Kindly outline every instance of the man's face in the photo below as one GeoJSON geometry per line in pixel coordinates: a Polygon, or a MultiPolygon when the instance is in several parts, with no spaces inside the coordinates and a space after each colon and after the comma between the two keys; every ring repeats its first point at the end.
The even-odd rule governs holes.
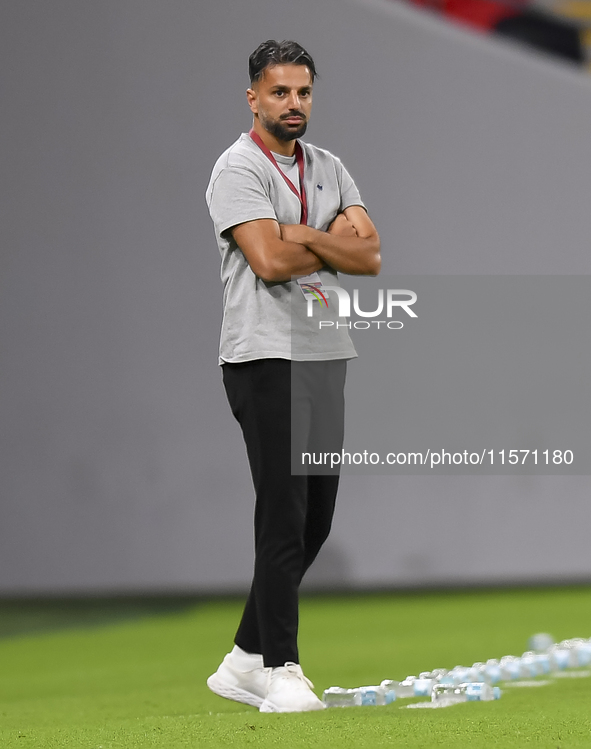
{"type": "Polygon", "coordinates": [[[287,142],[303,136],[306,130],[312,104],[312,81],[309,68],[304,65],[280,64],[265,69],[261,79],[253,84],[253,88],[247,91],[248,103],[253,113],[257,115],[262,126],[279,140],[287,142]]]}

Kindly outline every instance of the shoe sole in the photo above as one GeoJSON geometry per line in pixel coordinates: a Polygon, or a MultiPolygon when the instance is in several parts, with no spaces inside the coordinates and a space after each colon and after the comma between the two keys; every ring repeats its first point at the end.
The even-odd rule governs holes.
{"type": "Polygon", "coordinates": [[[211,691],[220,696],[227,699],[249,705],[260,709],[264,699],[253,693],[231,685],[221,680],[216,672],[207,679],[207,685],[211,691]]]}
{"type": "Polygon", "coordinates": [[[265,699],[259,708],[260,712],[269,713],[278,712],[276,713],[293,712],[305,712],[325,709],[325,705],[321,703],[319,706],[309,707],[311,708],[298,709],[280,708],[278,707],[267,699],[265,699]]]}

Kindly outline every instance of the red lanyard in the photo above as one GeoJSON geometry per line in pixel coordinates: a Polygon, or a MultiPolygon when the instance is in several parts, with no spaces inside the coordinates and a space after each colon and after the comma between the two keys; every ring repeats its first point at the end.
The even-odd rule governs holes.
{"type": "Polygon", "coordinates": [[[301,215],[300,224],[307,224],[308,211],[306,194],[304,186],[304,162],[303,151],[300,144],[296,139],[295,148],[295,152],[300,178],[301,193],[279,167],[272,153],[257,133],[252,128],[248,133],[252,139],[275,166],[286,182],[293,193],[297,196],[300,201],[301,207],[301,215]]]}

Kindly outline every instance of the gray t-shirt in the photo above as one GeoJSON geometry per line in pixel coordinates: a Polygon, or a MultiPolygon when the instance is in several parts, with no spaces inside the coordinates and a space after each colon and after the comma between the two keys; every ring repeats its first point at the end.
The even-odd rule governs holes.
{"type": "MultiPolygon", "coordinates": [[[[264,358],[282,358],[296,360],[352,359],[357,355],[349,336],[346,318],[339,319],[335,293],[330,293],[328,310],[315,302],[313,317],[307,317],[307,304],[296,281],[269,284],[256,276],[228,229],[236,225],[258,219],[274,219],[283,225],[300,223],[301,205],[299,199],[290,189],[280,172],[248,134],[242,134],[238,140],[220,156],[214,167],[206,193],[206,199],[213,222],[221,258],[221,276],[223,284],[223,317],[220,344],[219,363],[235,363],[264,358]],[[335,323],[319,327],[319,319],[335,323]]],[[[352,205],[364,206],[354,182],[340,161],[328,151],[300,141],[304,153],[305,183],[308,207],[308,225],[325,232],[339,212],[352,205]]],[[[324,286],[339,286],[338,275],[333,269],[324,268],[318,272],[324,286]]]]}
{"type": "Polygon", "coordinates": [[[301,189],[300,183],[299,170],[296,157],[295,155],[291,156],[286,156],[273,152],[271,152],[281,170],[290,180],[294,185],[301,189]]]}

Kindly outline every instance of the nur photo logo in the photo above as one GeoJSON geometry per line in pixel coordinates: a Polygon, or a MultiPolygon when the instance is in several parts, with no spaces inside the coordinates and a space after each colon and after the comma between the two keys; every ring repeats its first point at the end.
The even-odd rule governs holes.
{"type": "MultiPolygon", "coordinates": [[[[417,302],[417,295],[414,291],[407,289],[378,289],[377,306],[373,309],[361,309],[358,289],[353,289],[353,313],[360,318],[376,318],[385,313],[386,319],[366,319],[350,321],[319,320],[319,329],[334,327],[343,327],[359,329],[369,329],[372,325],[379,329],[382,325],[389,329],[399,329],[405,326],[401,320],[392,320],[394,310],[401,309],[411,318],[418,318],[417,314],[410,308],[417,302]]],[[[317,297],[318,301],[324,301],[327,306],[326,299],[328,292],[332,292],[337,295],[338,307],[338,317],[351,318],[351,296],[346,289],[336,286],[323,286],[322,300],[317,297]]],[[[307,317],[314,317],[314,298],[308,296],[307,303],[307,317]]],[[[364,300],[365,304],[376,305],[375,296],[373,301],[364,300]]]]}

